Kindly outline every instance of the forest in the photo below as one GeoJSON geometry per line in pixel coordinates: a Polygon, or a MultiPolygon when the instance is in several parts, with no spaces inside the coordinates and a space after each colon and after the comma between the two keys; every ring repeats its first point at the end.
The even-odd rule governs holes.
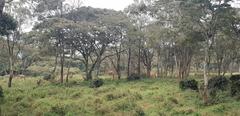
{"type": "Polygon", "coordinates": [[[135,0],[121,11],[105,8],[97,8],[83,5],[84,0],[0,0],[0,116],[187,116],[240,116],[240,108],[240,6],[236,0],[135,0]]]}

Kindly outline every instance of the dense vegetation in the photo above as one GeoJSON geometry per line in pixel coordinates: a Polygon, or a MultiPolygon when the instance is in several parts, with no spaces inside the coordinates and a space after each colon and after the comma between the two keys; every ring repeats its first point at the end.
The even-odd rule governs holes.
{"type": "Polygon", "coordinates": [[[240,95],[240,43],[240,12],[233,0],[137,0],[122,11],[81,6],[81,0],[75,0],[71,2],[64,0],[0,0],[0,115],[108,115],[135,115],[139,116],[150,115],[240,115],[238,110],[240,95]]]}

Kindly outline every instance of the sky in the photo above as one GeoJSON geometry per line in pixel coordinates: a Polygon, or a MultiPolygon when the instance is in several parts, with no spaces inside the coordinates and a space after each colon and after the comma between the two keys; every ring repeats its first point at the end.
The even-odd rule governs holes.
{"type": "MultiPolygon", "coordinates": [[[[81,5],[86,6],[90,6],[96,8],[102,8],[113,9],[118,11],[122,10],[132,3],[133,3],[133,0],[83,0],[83,4],[81,5]]],[[[78,0],[65,0],[68,1],[80,1],[78,0]]]]}

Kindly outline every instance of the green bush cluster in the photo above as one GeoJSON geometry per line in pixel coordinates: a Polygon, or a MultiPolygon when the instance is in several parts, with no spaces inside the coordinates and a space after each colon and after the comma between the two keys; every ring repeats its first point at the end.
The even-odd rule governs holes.
{"type": "Polygon", "coordinates": [[[93,79],[95,80],[91,81],[90,86],[90,88],[97,88],[101,87],[104,83],[102,79],[93,79]]]}
{"type": "Polygon", "coordinates": [[[135,74],[130,74],[132,75],[128,76],[127,80],[130,81],[139,80],[143,77],[141,75],[135,74]]]}
{"type": "Polygon", "coordinates": [[[230,78],[231,82],[231,95],[234,96],[240,95],[240,75],[234,75],[230,78]]]}
{"type": "Polygon", "coordinates": [[[43,79],[47,81],[51,80],[52,78],[53,80],[53,75],[49,73],[47,73],[43,75],[43,79]]]}
{"type": "Polygon", "coordinates": [[[228,90],[229,82],[229,80],[225,77],[221,76],[219,77],[215,77],[209,80],[208,83],[208,88],[210,96],[211,96],[214,100],[219,92],[223,92],[228,90]]]}
{"type": "Polygon", "coordinates": [[[197,81],[193,79],[189,80],[185,79],[187,80],[184,80],[180,81],[180,85],[179,83],[180,89],[185,90],[187,89],[196,90],[197,92],[198,88],[198,82],[197,81]]]}

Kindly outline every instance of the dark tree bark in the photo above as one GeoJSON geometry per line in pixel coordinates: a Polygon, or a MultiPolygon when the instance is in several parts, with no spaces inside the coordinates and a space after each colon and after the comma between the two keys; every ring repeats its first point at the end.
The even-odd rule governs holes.
{"type": "Polygon", "coordinates": [[[60,63],[61,67],[60,72],[60,82],[63,83],[64,81],[64,67],[65,57],[64,48],[64,44],[62,40],[60,44],[62,45],[60,45],[61,49],[60,58],[60,63]]]}
{"type": "Polygon", "coordinates": [[[128,53],[128,57],[127,70],[127,75],[129,78],[131,71],[130,72],[131,63],[131,59],[132,51],[130,47],[129,46],[128,53]]]}
{"type": "Polygon", "coordinates": [[[51,73],[53,75],[56,71],[58,63],[58,58],[59,54],[58,56],[58,50],[57,52],[58,47],[56,47],[56,51],[55,58],[54,68],[51,73]]]}
{"type": "Polygon", "coordinates": [[[161,68],[160,70],[161,66],[160,61],[160,57],[161,53],[159,52],[161,52],[160,48],[161,50],[160,46],[157,51],[157,77],[160,78],[160,76],[161,70],[160,72],[161,68]]]}
{"type": "Polygon", "coordinates": [[[67,68],[66,81],[68,84],[69,80],[69,76],[71,64],[71,62],[73,55],[74,52],[71,52],[71,55],[69,59],[67,68]]]}
{"type": "Polygon", "coordinates": [[[13,69],[13,64],[14,66],[13,59],[14,46],[14,42],[13,41],[11,46],[11,43],[10,38],[11,37],[7,36],[7,44],[8,48],[9,60],[9,74],[10,72],[9,77],[8,86],[9,88],[12,87],[12,81],[14,76],[13,69]]]}
{"type": "Polygon", "coordinates": [[[2,16],[4,7],[5,5],[5,0],[0,0],[0,18],[2,16]]]}
{"type": "Polygon", "coordinates": [[[193,48],[184,46],[179,45],[181,46],[176,46],[175,55],[176,55],[175,59],[176,58],[175,60],[178,71],[178,75],[179,81],[182,80],[188,76],[190,72],[190,67],[192,59],[193,54],[192,51],[193,48]]]}
{"type": "Polygon", "coordinates": [[[146,67],[147,73],[147,77],[149,77],[150,79],[151,75],[152,65],[154,53],[155,52],[150,50],[152,49],[148,48],[142,48],[142,52],[141,55],[142,53],[142,58],[141,58],[145,67],[146,67]]]}
{"type": "Polygon", "coordinates": [[[138,62],[137,71],[138,75],[141,75],[141,39],[139,39],[138,52],[138,62]]]}

